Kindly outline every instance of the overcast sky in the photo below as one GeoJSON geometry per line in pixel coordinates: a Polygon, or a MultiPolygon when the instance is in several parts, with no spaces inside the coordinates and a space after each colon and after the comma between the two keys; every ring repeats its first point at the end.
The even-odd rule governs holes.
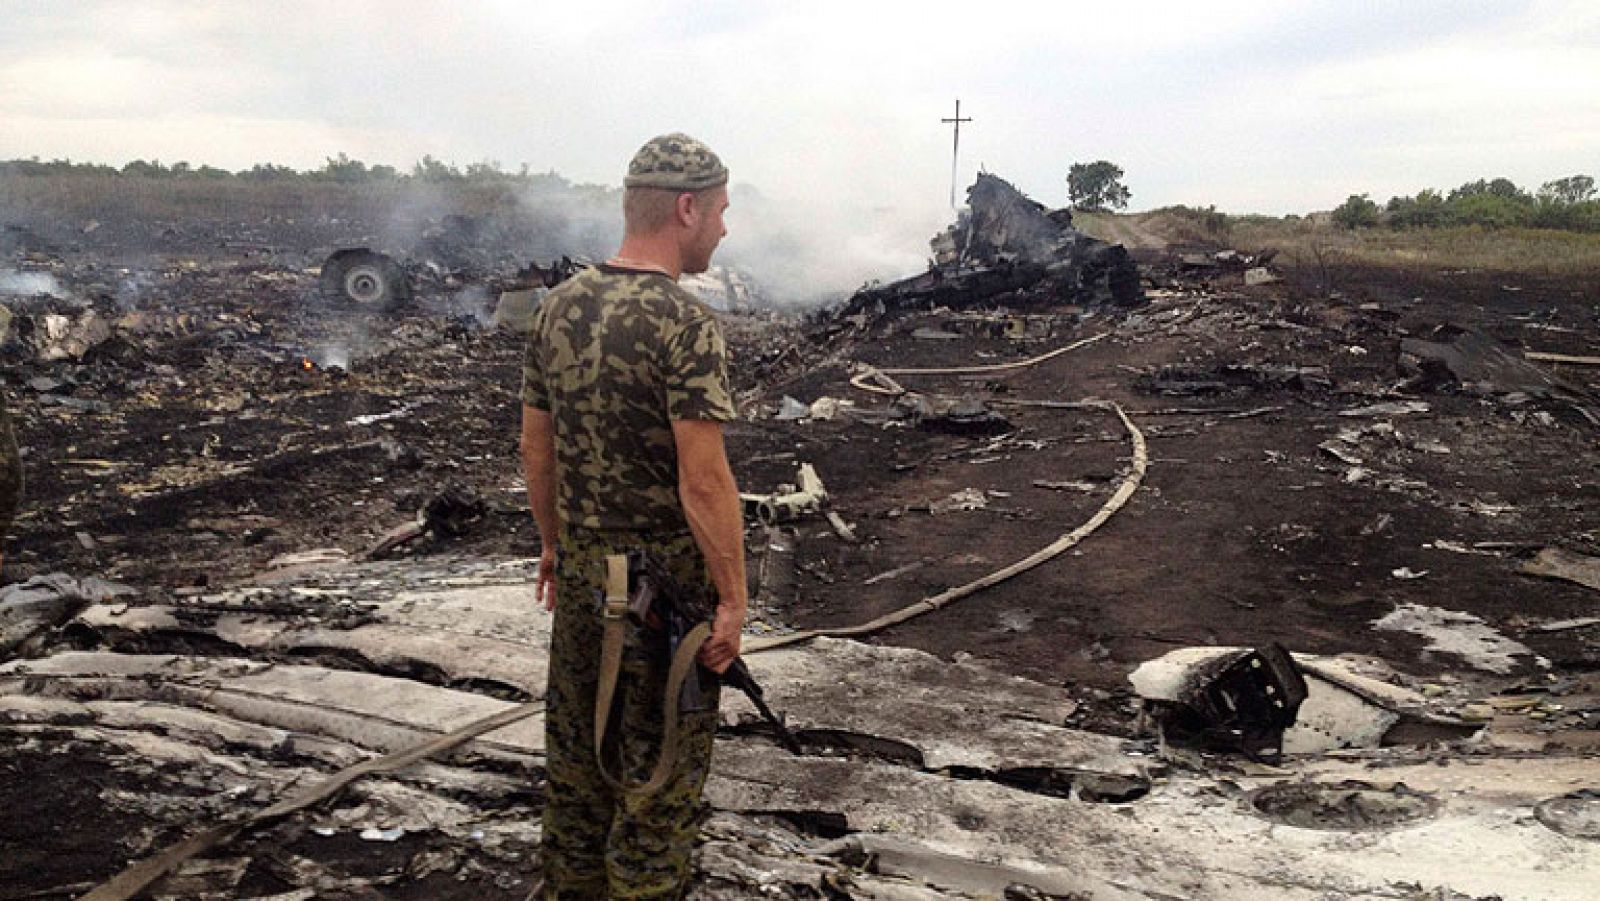
{"type": "Polygon", "coordinates": [[[336,153],[405,167],[425,153],[461,163],[484,159],[554,170],[578,181],[616,184],[632,151],[652,133],[683,129],[717,148],[739,181],[777,199],[813,207],[842,197],[901,220],[932,221],[948,213],[952,104],[974,119],[962,132],[962,183],[982,164],[1052,206],[1066,202],[1065,173],[1072,162],[1106,158],[1124,166],[1135,209],[1178,203],[1215,205],[1232,212],[1299,212],[1332,207],[1353,191],[1378,198],[1503,174],[1526,186],[1578,172],[1600,175],[1600,3],[1451,0],[1297,2],[867,2],[457,0],[453,2],[136,2],[132,0],[0,1],[0,156],[124,162],[134,157],[236,168],[267,160],[307,168],[336,153]]]}

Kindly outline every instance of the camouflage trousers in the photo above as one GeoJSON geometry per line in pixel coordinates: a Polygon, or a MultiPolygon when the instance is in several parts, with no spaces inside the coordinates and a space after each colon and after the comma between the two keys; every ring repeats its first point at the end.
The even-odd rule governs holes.
{"type": "MultiPolygon", "coordinates": [[[[716,723],[717,689],[708,685],[706,711],[682,714],[675,768],[659,793],[640,795],[612,791],[602,776],[594,752],[594,715],[602,636],[600,601],[603,595],[606,556],[643,548],[659,556],[681,584],[711,590],[703,561],[691,536],[659,536],[573,529],[562,530],[557,568],[557,602],[550,653],[546,701],[547,786],[543,816],[544,898],[554,901],[602,901],[606,899],[674,899],[682,896],[690,874],[690,853],[703,816],[701,793],[709,768],[716,723]]],[[[669,664],[669,652],[661,634],[630,627],[605,749],[609,773],[635,785],[648,778],[662,748],[664,688],[669,664]]]]}

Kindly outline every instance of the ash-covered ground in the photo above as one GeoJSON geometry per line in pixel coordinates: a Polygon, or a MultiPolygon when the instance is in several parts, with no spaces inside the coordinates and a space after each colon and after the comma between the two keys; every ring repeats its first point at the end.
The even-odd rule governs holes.
{"type": "MultiPolygon", "coordinates": [[[[915,293],[800,318],[759,311],[724,313],[743,418],[728,428],[730,455],[743,491],[770,494],[812,463],[847,534],[819,515],[748,530],[756,635],[859,623],[1007,566],[1089,520],[1130,473],[1130,442],[1109,410],[1059,405],[1089,399],[1119,404],[1149,441],[1148,473],[1128,504],[1065,556],[867,640],[1050,686],[1070,708],[1054,726],[1149,744],[1128,673],[1180,647],[1282,645],[1295,653],[1372,659],[1438,716],[1508,731],[1518,752],[1566,755],[1598,787],[1600,603],[1600,367],[1525,359],[1524,353],[1594,356],[1600,348],[1600,315],[1591,284],[1471,271],[1273,270],[1250,286],[1232,257],[1184,258],[1158,247],[1141,249],[1144,302],[1124,306],[1016,285],[980,294],[915,293]],[[862,369],[940,369],[1018,363],[1097,335],[1099,340],[1031,365],[974,374],[896,374],[900,397],[852,387],[862,369]]],[[[3,349],[5,389],[26,457],[28,499],[5,549],[7,583],[58,572],[128,585],[112,610],[196,608],[308,553],[355,567],[372,556],[435,570],[539,554],[516,455],[521,337],[492,323],[505,262],[431,272],[411,305],[384,313],[329,301],[319,292],[315,248],[293,249],[293,233],[227,245],[228,233],[132,250],[36,222],[8,229],[0,291],[15,320],[3,349]]],[[[161,769],[120,787],[117,747],[37,723],[0,731],[7,746],[0,797],[45,829],[7,829],[0,897],[63,897],[182,833],[182,821],[132,804],[104,817],[105,792],[147,790],[215,817],[260,803],[223,804],[161,769]]],[[[329,897],[361,897],[359,885],[384,884],[383,897],[520,897],[537,868],[525,858],[444,856],[438,838],[320,840],[300,832],[228,852],[248,858],[230,884],[240,898],[315,887],[312,871],[339,875],[329,897]]],[[[529,686],[356,653],[254,644],[214,626],[118,628],[112,619],[86,619],[73,608],[7,650],[15,667],[73,651],[318,663],[513,701],[538,696],[529,686]]],[[[340,629],[371,622],[370,597],[305,590],[258,612],[340,629]]],[[[503,801],[537,810],[537,777],[503,801]]],[[[717,854],[752,840],[724,821],[717,854]]],[[[803,835],[858,831],[804,817],[803,835]]],[[[1441,761],[1471,752],[1441,741],[1427,751],[1441,761]]],[[[454,800],[483,808],[492,792],[461,790],[454,800]]]]}

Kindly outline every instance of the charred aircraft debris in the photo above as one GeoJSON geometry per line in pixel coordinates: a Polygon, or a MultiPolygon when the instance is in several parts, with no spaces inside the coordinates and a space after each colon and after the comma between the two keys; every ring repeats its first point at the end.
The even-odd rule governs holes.
{"type": "Polygon", "coordinates": [[[940,306],[1025,309],[1063,306],[1132,308],[1144,302],[1138,268],[1123,246],[1098,240],[1073,228],[1070,210],[1048,210],[996,175],[983,172],[967,192],[968,202],[957,222],[931,240],[933,259],[927,272],[885,285],[867,287],[854,295],[839,312],[838,319],[864,315],[872,317],[940,306]]]}
{"type": "MultiPolygon", "coordinates": [[[[490,254],[479,249],[481,244],[504,247],[512,238],[485,224],[484,218],[452,215],[426,230],[410,252],[392,254],[364,246],[340,247],[328,255],[319,267],[318,284],[321,297],[334,304],[368,314],[392,313],[406,308],[418,294],[477,289],[485,297],[513,295],[506,303],[520,312],[507,322],[521,323],[545,292],[591,265],[585,258],[563,255],[542,266],[536,260],[520,266],[509,253],[490,254]]],[[[719,265],[702,274],[681,278],[680,283],[717,311],[749,311],[771,306],[762,289],[747,272],[719,265]]]]}
{"type": "Polygon", "coordinates": [[[517,236],[487,217],[445,215],[437,224],[424,229],[409,251],[393,254],[367,246],[340,247],[328,255],[319,268],[319,290],[325,299],[371,312],[392,312],[408,305],[419,291],[458,289],[468,285],[483,285],[485,292],[553,287],[584,267],[567,255],[554,260],[546,267],[535,262],[518,266],[515,255],[505,248],[513,246],[517,236]]]}
{"type": "MultiPolygon", "coordinates": [[[[1235,248],[1140,249],[1142,266],[986,174],[924,272],[799,319],[760,309],[724,313],[742,414],[727,435],[749,515],[750,667],[803,751],[793,756],[742,700],[725,706],[693,899],[1034,899],[1589,898],[1600,861],[1600,525],[1595,516],[1598,315],[1569,285],[1493,274],[1425,273],[1397,288],[1384,272],[1311,273],[1235,248]]],[[[29,498],[6,544],[0,603],[0,862],[0,898],[78,897],[200,835],[206,851],[160,870],[149,897],[524,899],[538,876],[544,647],[550,622],[528,602],[538,549],[516,463],[520,319],[494,290],[528,288],[522,313],[579,262],[538,269],[512,253],[450,256],[444,243],[378,258],[370,222],[291,247],[294,231],[268,222],[177,228],[178,249],[112,259],[107,237],[167,229],[110,221],[91,231],[29,221],[0,231],[0,303],[13,317],[0,357],[29,477],[29,498]],[[369,248],[317,270],[328,246],[369,248]],[[327,303],[327,282],[368,299],[327,303]]]]}

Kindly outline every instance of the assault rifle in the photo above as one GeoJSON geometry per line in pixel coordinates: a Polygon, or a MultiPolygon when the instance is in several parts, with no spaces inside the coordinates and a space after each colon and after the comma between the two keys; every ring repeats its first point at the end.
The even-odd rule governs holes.
{"type": "MultiPolygon", "coordinates": [[[[698,608],[664,566],[647,554],[629,553],[630,582],[629,613],[641,624],[664,631],[670,656],[674,656],[693,631],[708,619],[706,610],[698,608]]],[[[696,663],[694,676],[683,680],[678,705],[680,713],[706,710],[702,679],[718,680],[725,686],[739,690],[747,696],[783,746],[795,755],[803,754],[801,746],[784,721],[767,704],[762,690],[742,658],[736,658],[723,673],[717,674],[696,663]]]]}

